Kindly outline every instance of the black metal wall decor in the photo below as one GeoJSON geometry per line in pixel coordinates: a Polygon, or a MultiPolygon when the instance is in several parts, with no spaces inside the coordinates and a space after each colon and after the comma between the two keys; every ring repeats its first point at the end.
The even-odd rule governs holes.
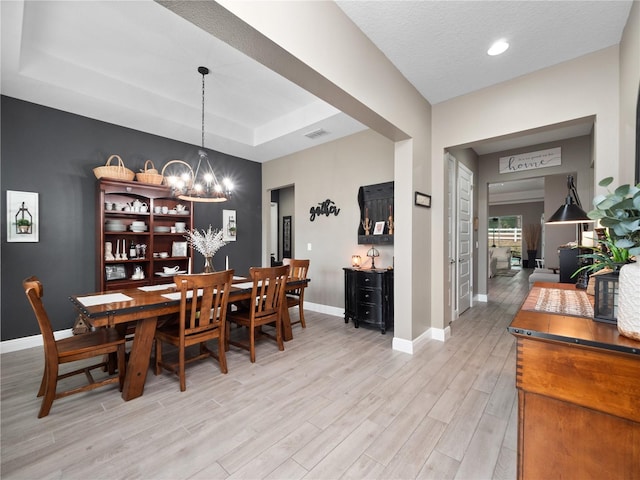
{"type": "Polygon", "coordinates": [[[310,209],[310,221],[314,222],[316,216],[323,215],[327,216],[333,215],[337,216],[339,214],[340,210],[332,200],[327,199],[323,202],[319,202],[317,206],[312,206],[310,209]]]}
{"type": "Polygon", "coordinates": [[[395,230],[394,207],[394,181],[372,185],[360,186],[358,194],[358,202],[360,210],[360,221],[358,227],[358,244],[382,244],[393,245],[393,234],[395,230]]]}

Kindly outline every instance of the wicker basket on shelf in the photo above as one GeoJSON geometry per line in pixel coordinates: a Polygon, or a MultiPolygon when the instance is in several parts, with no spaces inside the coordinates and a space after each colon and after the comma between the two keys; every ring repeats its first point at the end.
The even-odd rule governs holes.
{"type": "Polygon", "coordinates": [[[109,178],[119,180],[133,181],[135,175],[133,171],[125,167],[124,163],[119,155],[111,155],[104,166],[97,167],[92,170],[97,178],[109,178]],[[116,159],[119,165],[111,165],[112,159],[116,159]]]}
{"type": "Polygon", "coordinates": [[[160,185],[163,180],[163,175],[159,174],[152,161],[151,160],[147,160],[144,165],[144,170],[141,170],[141,172],[136,174],[136,180],[142,183],[152,184],[156,185],[160,185]],[[151,168],[148,167],[150,163],[151,168]]]}

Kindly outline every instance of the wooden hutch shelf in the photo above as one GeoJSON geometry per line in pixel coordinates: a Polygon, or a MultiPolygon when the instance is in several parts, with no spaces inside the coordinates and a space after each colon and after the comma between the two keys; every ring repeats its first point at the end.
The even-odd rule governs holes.
{"type": "Polygon", "coordinates": [[[191,230],[193,223],[193,204],[172,197],[169,186],[155,185],[132,181],[121,181],[101,178],[97,183],[96,208],[96,282],[98,290],[102,291],[150,285],[167,282],[167,278],[163,273],[163,267],[173,267],[178,266],[181,271],[189,271],[193,251],[186,243],[185,232],[171,233],[170,229],[178,222],[185,223],[185,230],[191,230]],[[111,242],[113,255],[125,249],[127,259],[106,260],[105,242],[111,242]],[[129,258],[130,245],[146,245],[145,257],[129,258]],[[122,206],[132,204],[136,201],[146,205],[147,211],[123,211],[122,206]],[[133,222],[141,222],[145,231],[131,231],[133,222]],[[137,268],[145,274],[143,279],[132,278],[137,268]],[[154,213],[157,207],[161,209],[165,207],[165,213],[154,213]],[[106,209],[105,204],[116,205],[116,209],[106,209]],[[125,227],[122,231],[114,230],[113,225],[125,227]],[[177,204],[186,208],[179,213],[176,209],[177,204]],[[162,251],[167,253],[166,259],[158,256],[162,251]]]}

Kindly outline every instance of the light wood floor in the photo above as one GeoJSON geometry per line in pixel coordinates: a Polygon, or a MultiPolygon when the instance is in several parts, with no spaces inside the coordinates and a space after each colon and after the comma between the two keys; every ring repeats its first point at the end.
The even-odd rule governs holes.
{"type": "Polygon", "coordinates": [[[1,355],[1,475],[3,479],[222,479],[226,478],[309,479],[449,479],[514,479],[516,475],[516,435],[515,342],[506,329],[528,289],[527,270],[512,278],[500,276],[490,280],[490,302],[475,305],[454,323],[452,337],[448,342],[428,341],[413,356],[391,350],[392,335],[344,324],[343,319],[307,311],[307,329],[294,326],[294,337],[280,353],[272,342],[259,344],[256,364],[250,365],[247,353],[232,348],[228,356],[229,374],[223,375],[212,361],[199,362],[187,368],[187,391],[180,394],[177,379],[166,373],[156,378],[150,370],[143,397],[124,403],[116,389],[109,388],[56,400],[48,417],[36,419],[41,400],[35,397],[42,373],[42,350],[37,348],[1,355]]]}

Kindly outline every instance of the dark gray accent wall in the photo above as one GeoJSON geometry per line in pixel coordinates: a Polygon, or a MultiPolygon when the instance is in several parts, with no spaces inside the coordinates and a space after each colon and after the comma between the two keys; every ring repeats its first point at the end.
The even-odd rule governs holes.
{"type": "MultiPolygon", "coordinates": [[[[168,160],[181,159],[194,164],[199,146],[192,145],[3,96],[1,102],[1,202],[2,208],[1,293],[1,337],[3,341],[40,333],[37,323],[22,289],[21,281],[32,274],[38,276],[44,284],[44,299],[54,330],[71,329],[76,315],[68,297],[73,294],[89,293],[96,291],[95,258],[95,210],[96,180],[92,168],[103,164],[112,153],[120,155],[128,168],[138,172],[149,158],[159,170],[168,160]],[[39,193],[39,243],[7,243],[6,190],[35,192],[39,193]]],[[[222,209],[233,209],[237,211],[238,240],[222,247],[214,258],[214,267],[218,270],[224,269],[226,255],[237,274],[247,275],[249,267],[261,265],[261,164],[209,150],[209,156],[216,170],[235,179],[236,188],[232,199],[225,203],[195,204],[194,221],[197,228],[222,227],[222,209]]],[[[205,261],[198,253],[194,261],[195,272],[205,261]]]]}

